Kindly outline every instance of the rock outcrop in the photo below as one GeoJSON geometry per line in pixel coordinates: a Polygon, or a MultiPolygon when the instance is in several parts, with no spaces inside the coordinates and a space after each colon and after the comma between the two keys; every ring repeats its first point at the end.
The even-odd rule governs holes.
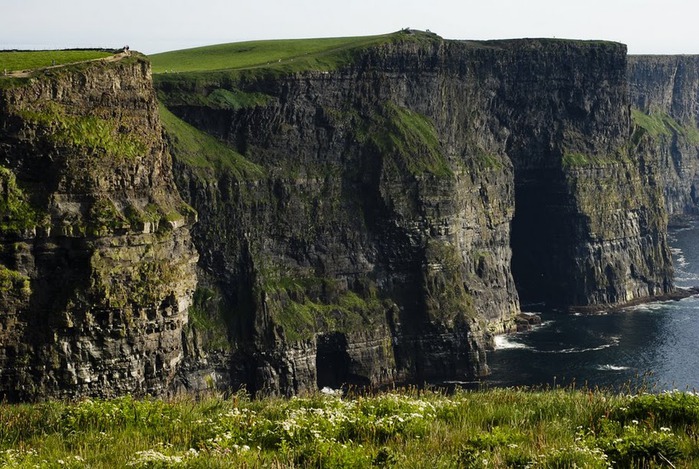
{"type": "Polygon", "coordinates": [[[697,216],[699,212],[699,56],[630,56],[628,68],[630,93],[633,109],[634,122],[636,126],[635,140],[643,139],[648,151],[656,160],[662,169],[660,175],[668,214],[671,218],[680,219],[686,215],[697,216]]]}
{"type": "Polygon", "coordinates": [[[285,73],[270,69],[157,76],[156,85],[167,108],[165,121],[176,162],[176,179],[182,195],[199,212],[200,222],[192,234],[201,254],[199,266],[215,304],[205,316],[228,326],[230,352],[213,361],[224,384],[285,394],[327,386],[449,379],[472,379],[487,371],[484,356],[488,333],[513,328],[522,298],[558,306],[602,306],[651,297],[671,290],[672,271],[665,230],[666,219],[655,161],[630,140],[625,47],[614,43],[541,40],[478,42],[444,41],[432,35],[398,34],[391,41],[363,50],[334,70],[285,73]]]}
{"type": "Polygon", "coordinates": [[[182,333],[187,324],[188,310],[196,283],[195,268],[197,256],[188,232],[197,215],[178,196],[173,180],[171,159],[164,146],[149,64],[143,57],[134,56],[111,63],[101,61],[51,69],[28,78],[4,78],[0,83],[0,319],[0,400],[30,400],[52,397],[111,396],[127,394],[162,394],[168,389],[183,356],[182,333]]]}

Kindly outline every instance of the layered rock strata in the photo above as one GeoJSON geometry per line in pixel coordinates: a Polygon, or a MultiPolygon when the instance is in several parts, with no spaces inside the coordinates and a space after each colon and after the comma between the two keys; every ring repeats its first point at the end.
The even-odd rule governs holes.
{"type": "Polygon", "coordinates": [[[229,373],[222,378],[229,385],[244,385],[250,390],[288,394],[326,386],[475,378],[487,371],[483,355],[488,333],[512,328],[519,309],[518,289],[525,299],[560,306],[600,306],[651,297],[671,290],[671,267],[665,232],[666,218],[655,165],[630,139],[625,46],[610,43],[530,40],[477,43],[448,41],[429,35],[397,35],[393,41],[364,50],[336,70],[283,73],[268,70],[159,76],[156,83],[164,103],[168,133],[177,162],[175,171],[180,192],[201,216],[193,237],[201,253],[200,265],[217,305],[209,316],[226,322],[231,346],[229,373]]]}
{"type": "Polygon", "coordinates": [[[630,56],[628,65],[629,85],[635,128],[634,140],[642,141],[662,169],[660,174],[667,211],[671,218],[680,219],[686,215],[697,216],[699,212],[699,56],[630,56]]]}
{"type": "Polygon", "coordinates": [[[0,353],[0,399],[31,400],[49,397],[112,396],[127,394],[161,394],[167,391],[183,355],[182,338],[196,281],[194,269],[197,257],[188,231],[197,216],[180,198],[173,183],[171,159],[164,146],[149,64],[143,57],[133,56],[114,62],[101,61],[52,69],[24,79],[6,78],[0,82],[0,353]]]}
{"type": "Polygon", "coordinates": [[[286,395],[341,385],[377,386],[395,383],[475,379],[488,371],[484,354],[493,333],[515,329],[521,299],[559,307],[602,307],[650,298],[670,291],[672,271],[666,238],[667,212],[691,212],[694,197],[691,149],[696,116],[689,62],[678,61],[671,92],[667,89],[668,58],[645,67],[639,58],[627,65],[625,47],[614,43],[537,40],[479,42],[445,41],[432,34],[402,32],[363,48],[343,52],[332,66],[288,72],[285,64],[247,70],[161,75],[155,81],[163,106],[158,113],[148,62],[136,55],[112,62],[93,62],[48,70],[29,78],[2,78],[0,93],[0,396],[11,400],[187,391],[218,387],[286,395]],[[629,111],[629,76],[656,76],[630,88],[637,109],[629,111]],[[173,166],[160,134],[162,118],[175,161],[173,166]]]}

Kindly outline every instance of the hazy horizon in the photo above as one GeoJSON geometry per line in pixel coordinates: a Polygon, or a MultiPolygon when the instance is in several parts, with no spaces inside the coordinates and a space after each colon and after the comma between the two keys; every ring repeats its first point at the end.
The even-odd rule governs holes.
{"type": "Polygon", "coordinates": [[[69,0],[47,3],[40,0],[3,0],[3,14],[0,20],[0,49],[55,49],[94,47],[117,48],[125,45],[147,54],[216,44],[254,40],[312,38],[387,34],[407,27],[432,31],[446,39],[467,40],[507,39],[532,37],[614,41],[626,44],[630,54],[699,54],[699,36],[695,32],[695,18],[699,8],[678,0],[668,0],[662,3],[645,0],[590,0],[586,2],[555,0],[532,0],[526,3],[513,0],[496,0],[489,2],[438,0],[427,2],[389,0],[381,3],[364,0],[349,2],[306,0],[283,2],[276,0],[260,0],[237,5],[224,0],[203,0],[195,4],[178,0],[156,0],[148,2],[129,0],[114,3],[101,1],[69,0]]]}

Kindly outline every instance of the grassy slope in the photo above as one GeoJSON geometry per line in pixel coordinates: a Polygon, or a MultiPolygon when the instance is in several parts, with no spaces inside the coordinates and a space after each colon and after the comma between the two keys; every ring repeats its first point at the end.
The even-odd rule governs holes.
{"type": "Polygon", "coordinates": [[[195,128],[181,120],[161,105],[159,109],[160,115],[171,145],[177,158],[200,173],[204,180],[224,170],[228,171],[239,180],[260,178],[264,173],[263,169],[248,160],[215,138],[195,128]],[[213,168],[217,173],[208,173],[213,168]]]}
{"type": "Polygon", "coordinates": [[[157,54],[150,56],[154,73],[163,73],[167,71],[182,72],[212,71],[217,70],[250,68],[296,61],[306,63],[310,61],[315,61],[322,63],[327,58],[351,49],[360,48],[388,41],[393,35],[383,35],[379,36],[313,39],[276,40],[245,42],[216,45],[157,54]]]}
{"type": "Polygon", "coordinates": [[[647,114],[640,110],[632,108],[631,112],[633,123],[640,129],[655,139],[672,136],[674,133],[684,138],[690,144],[695,145],[699,145],[699,129],[693,124],[684,125],[678,122],[666,113],[660,112],[653,112],[647,114]]]}
{"type": "Polygon", "coordinates": [[[169,402],[126,398],[69,404],[53,402],[31,405],[0,404],[0,467],[71,467],[76,468],[151,467],[401,467],[530,467],[535,468],[698,467],[699,451],[696,441],[699,430],[699,396],[677,392],[659,395],[643,394],[636,396],[611,395],[600,391],[557,390],[538,392],[502,389],[480,392],[460,392],[452,396],[412,390],[350,399],[320,395],[303,398],[250,401],[243,393],[226,400],[215,398],[169,402]]]}
{"type": "Polygon", "coordinates": [[[373,46],[399,41],[426,42],[440,40],[439,36],[432,33],[399,31],[395,33],[376,36],[258,41],[224,44],[162,53],[149,56],[155,74],[220,71],[225,70],[245,70],[259,68],[290,72],[306,70],[332,70],[352,59],[354,52],[373,46]]]}
{"type": "Polygon", "coordinates": [[[53,65],[59,65],[101,58],[110,56],[113,53],[100,50],[47,50],[45,51],[0,51],[0,74],[5,70],[9,71],[24,70],[46,67],[53,65]]]}

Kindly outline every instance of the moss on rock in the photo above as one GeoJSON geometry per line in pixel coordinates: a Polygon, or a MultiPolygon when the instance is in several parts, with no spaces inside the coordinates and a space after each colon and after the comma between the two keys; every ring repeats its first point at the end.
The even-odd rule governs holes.
{"type": "Polygon", "coordinates": [[[28,198],[18,185],[14,173],[5,167],[0,166],[0,234],[14,233],[21,232],[36,226],[39,219],[38,213],[30,204],[28,198]]]}

